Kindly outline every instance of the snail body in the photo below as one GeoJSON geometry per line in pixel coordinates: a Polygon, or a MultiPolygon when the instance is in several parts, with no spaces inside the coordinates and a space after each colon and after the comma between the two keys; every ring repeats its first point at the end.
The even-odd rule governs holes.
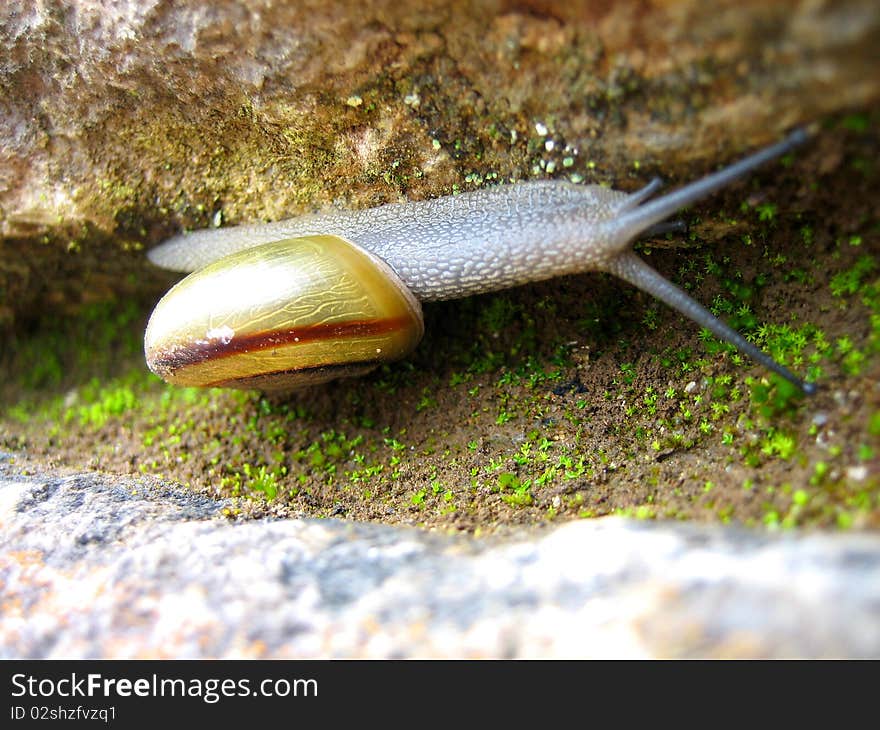
{"type": "Polygon", "coordinates": [[[395,203],[358,211],[334,211],[266,224],[197,231],[174,238],[149,252],[150,261],[164,268],[191,272],[235,252],[269,242],[318,235],[333,235],[348,241],[388,262],[419,301],[440,301],[494,291],[570,273],[599,269],[606,245],[602,239],[614,234],[601,232],[601,226],[638,203],[631,195],[599,186],[545,180],[506,185],[418,202],[395,203]]]}
{"type": "Polygon", "coordinates": [[[816,387],[795,377],[641,260],[632,250],[632,242],[682,208],[803,142],[807,135],[799,129],[780,142],[663,197],[647,201],[661,185],[656,179],[635,193],[558,181],[515,183],[427,201],[391,204],[360,211],[335,211],[266,224],[200,231],[171,239],[148,253],[151,262],[166,269],[194,272],[171,289],[156,306],[145,335],[145,351],[149,367],[172,384],[287,389],[365,372],[381,363],[404,356],[417,345],[423,331],[420,302],[452,299],[587,270],[607,271],[652,294],[809,393],[816,387]]]}

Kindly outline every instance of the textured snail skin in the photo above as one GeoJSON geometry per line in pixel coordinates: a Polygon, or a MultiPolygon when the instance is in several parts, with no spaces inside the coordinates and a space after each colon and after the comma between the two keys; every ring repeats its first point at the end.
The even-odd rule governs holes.
{"type": "Polygon", "coordinates": [[[454,299],[574,272],[599,269],[606,246],[596,236],[598,226],[632,205],[630,195],[598,186],[579,186],[564,182],[538,181],[497,187],[425,201],[389,205],[358,211],[337,211],[267,224],[201,231],[172,239],[148,253],[152,262],[166,269],[193,271],[232,252],[265,242],[318,234],[339,236],[386,260],[420,301],[454,299]]]}
{"type": "Polygon", "coordinates": [[[683,207],[702,198],[806,140],[806,133],[798,129],[780,142],[654,201],[645,202],[661,185],[657,179],[632,195],[595,185],[577,185],[560,181],[540,181],[505,185],[426,201],[391,204],[360,211],[332,211],[273,223],[201,231],[172,238],[148,253],[150,260],[160,267],[181,271],[195,271],[238,252],[276,241],[314,235],[335,236],[350,242],[388,264],[415,297],[423,301],[450,299],[507,288],[557,276],[593,270],[609,271],[658,298],[810,394],[816,386],[801,381],[640,260],[631,250],[632,241],[683,207]]]}

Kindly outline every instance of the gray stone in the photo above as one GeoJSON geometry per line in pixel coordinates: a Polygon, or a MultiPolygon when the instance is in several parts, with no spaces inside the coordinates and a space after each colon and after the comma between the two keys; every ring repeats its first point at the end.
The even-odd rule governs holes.
{"type": "Polygon", "coordinates": [[[4,616],[0,620],[0,657],[626,657],[665,656],[786,657],[880,657],[880,536],[855,534],[771,534],[740,529],[606,519],[572,522],[550,530],[480,540],[377,525],[316,519],[234,522],[222,516],[227,505],[166,484],[93,475],[20,477],[0,463],[0,578],[4,616]]]}

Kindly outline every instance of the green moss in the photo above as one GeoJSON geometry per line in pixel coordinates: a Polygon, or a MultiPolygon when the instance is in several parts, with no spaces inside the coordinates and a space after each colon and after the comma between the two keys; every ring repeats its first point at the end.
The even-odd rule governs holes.
{"type": "Polygon", "coordinates": [[[866,132],[871,126],[871,121],[868,114],[856,113],[843,117],[840,123],[843,128],[855,132],[866,132]]]}
{"type": "MultiPolygon", "coordinates": [[[[652,263],[675,278],[773,356],[826,387],[811,401],[648,299],[600,274],[575,277],[460,302],[425,306],[429,334],[413,356],[358,381],[343,381],[296,396],[270,396],[166,387],[145,371],[140,352],[145,305],[118,303],[95,310],[65,328],[41,321],[36,337],[18,336],[2,357],[17,388],[0,421],[0,447],[44,458],[64,458],[76,466],[155,474],[239,500],[231,515],[310,513],[468,528],[618,513],[640,518],[704,519],[780,526],[874,526],[880,517],[874,457],[880,432],[880,409],[870,385],[877,371],[880,314],[875,257],[877,231],[867,217],[844,221],[833,206],[823,206],[830,218],[809,219],[800,209],[816,210],[815,200],[799,200],[795,211],[785,190],[772,193],[772,209],[733,217],[742,190],[709,205],[694,229],[731,230],[700,252],[649,252],[652,263]]],[[[177,216],[195,222],[237,218],[234,207],[216,206],[207,186],[182,199],[177,216]]],[[[413,177],[398,153],[370,173],[404,186],[413,177]]],[[[288,151],[307,141],[307,126],[269,129],[288,151]]],[[[358,89],[365,102],[345,114],[376,115],[375,98],[358,89]]],[[[492,171],[474,166],[470,184],[485,184],[492,171]]],[[[245,109],[240,124],[253,126],[260,118],[245,109]]],[[[496,126],[493,144],[511,139],[496,126]]],[[[570,151],[574,169],[590,169],[570,151]]],[[[216,150],[218,170],[226,151],[216,150]]],[[[461,152],[473,144],[462,136],[461,152]]],[[[560,150],[543,151],[548,161],[560,150]]],[[[335,165],[333,150],[323,160],[335,165]]]]}

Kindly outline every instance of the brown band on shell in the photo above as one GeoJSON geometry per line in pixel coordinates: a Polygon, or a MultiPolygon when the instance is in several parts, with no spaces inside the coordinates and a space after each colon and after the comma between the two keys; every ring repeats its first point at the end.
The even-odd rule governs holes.
{"type": "MultiPolygon", "coordinates": [[[[294,329],[249,333],[232,337],[228,340],[218,339],[197,340],[152,353],[149,364],[152,371],[164,378],[170,377],[179,370],[211,360],[229,357],[237,354],[263,351],[271,348],[332,339],[353,339],[388,334],[411,326],[411,320],[405,316],[378,320],[345,322],[302,326],[294,329]]],[[[372,362],[370,369],[376,365],[372,362]]]]}

